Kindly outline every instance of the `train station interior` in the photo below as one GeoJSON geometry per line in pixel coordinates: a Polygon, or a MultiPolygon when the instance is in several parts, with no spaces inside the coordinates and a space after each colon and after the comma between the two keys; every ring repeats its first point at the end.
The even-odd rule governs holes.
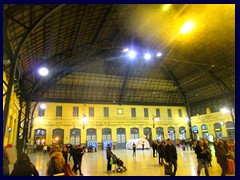
{"type": "MultiPolygon", "coordinates": [[[[3,148],[7,151],[10,161],[9,168],[12,172],[18,154],[23,152],[27,154],[41,176],[45,176],[49,154],[43,147],[51,148],[55,145],[62,147],[72,145],[76,146],[81,144],[85,149],[85,153],[82,160],[82,171],[85,176],[165,176],[164,167],[158,164],[158,157],[153,157],[153,150],[152,146],[154,142],[166,141],[170,138],[177,150],[178,158],[178,168],[176,176],[197,176],[197,158],[193,148],[188,144],[204,139],[208,140],[212,155],[212,166],[208,168],[210,176],[220,176],[222,171],[215,155],[214,143],[218,140],[227,142],[235,159],[235,4],[3,4],[3,148]],[[127,168],[124,172],[107,172],[106,148],[110,144],[113,152],[122,159],[127,168]],[[133,157],[132,142],[138,143],[136,157],[133,157]],[[145,150],[140,149],[144,141],[146,145],[145,150]],[[232,147],[234,142],[234,151],[232,147]]],[[[235,172],[228,170],[226,176],[235,176],[235,172]]],[[[200,176],[206,176],[203,169],[200,176]]],[[[72,159],[69,166],[73,166],[72,159]]],[[[112,164],[112,171],[116,167],[112,164]]]]}

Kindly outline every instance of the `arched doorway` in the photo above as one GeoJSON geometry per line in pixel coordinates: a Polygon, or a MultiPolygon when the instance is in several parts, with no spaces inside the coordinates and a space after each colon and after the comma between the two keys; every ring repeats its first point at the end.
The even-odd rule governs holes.
{"type": "Polygon", "coordinates": [[[226,128],[227,132],[228,140],[232,139],[235,140],[235,130],[234,123],[230,121],[226,122],[226,128]]]}
{"type": "Polygon", "coordinates": [[[35,146],[37,150],[42,150],[43,147],[46,143],[46,129],[37,129],[35,130],[34,131],[34,146],[35,146]]]}
{"type": "Polygon", "coordinates": [[[97,134],[96,129],[92,128],[88,128],[86,134],[87,132],[87,147],[92,147],[97,149],[97,134]]]}
{"type": "Polygon", "coordinates": [[[185,127],[181,126],[180,128],[179,126],[179,139],[182,140],[186,140],[186,131],[185,127]]]}
{"type": "Polygon", "coordinates": [[[165,140],[164,139],[164,131],[163,127],[157,127],[156,130],[156,137],[158,138],[155,138],[159,141],[165,140]]]}
{"type": "Polygon", "coordinates": [[[222,131],[221,124],[219,123],[215,123],[214,125],[214,129],[216,138],[221,139],[222,139],[222,131]]]}
{"type": "Polygon", "coordinates": [[[198,127],[196,126],[192,126],[193,138],[193,140],[199,140],[198,131],[198,127]]]}
{"type": "Polygon", "coordinates": [[[76,128],[72,128],[74,129],[70,129],[70,142],[69,143],[75,146],[81,144],[81,130],[76,128]]]}
{"type": "Polygon", "coordinates": [[[64,130],[59,128],[58,129],[54,129],[53,131],[52,140],[52,144],[57,144],[61,146],[65,145],[64,144],[64,130]]]}
{"type": "Polygon", "coordinates": [[[168,138],[171,138],[174,142],[175,140],[175,128],[173,127],[168,127],[168,138]]]}
{"type": "Polygon", "coordinates": [[[124,128],[118,128],[117,131],[117,148],[120,149],[125,149],[126,147],[126,133],[124,128]]]}
{"type": "Polygon", "coordinates": [[[208,134],[209,136],[208,131],[208,126],[204,124],[201,126],[202,133],[202,137],[206,139],[208,139],[208,134]]]}
{"type": "Polygon", "coordinates": [[[139,129],[137,128],[131,128],[130,133],[131,131],[131,139],[139,139],[139,129]]]}
{"type": "Polygon", "coordinates": [[[147,127],[145,128],[144,129],[144,134],[146,141],[147,139],[150,145],[152,144],[152,133],[151,128],[147,127]]]}
{"type": "Polygon", "coordinates": [[[110,128],[106,128],[102,129],[102,141],[103,145],[102,143],[103,149],[106,149],[108,144],[110,144],[111,148],[113,146],[112,137],[112,133],[110,128]]]}

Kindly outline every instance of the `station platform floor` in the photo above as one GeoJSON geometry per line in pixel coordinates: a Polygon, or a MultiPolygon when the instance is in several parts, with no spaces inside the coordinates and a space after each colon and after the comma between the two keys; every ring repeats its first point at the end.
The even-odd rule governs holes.
{"type": "MultiPolygon", "coordinates": [[[[112,149],[112,152],[124,162],[124,165],[127,169],[127,171],[121,172],[107,172],[107,163],[106,154],[105,150],[99,150],[96,152],[86,152],[83,157],[82,162],[82,172],[84,176],[164,176],[164,166],[158,165],[158,157],[153,157],[153,153],[152,149],[141,151],[143,150],[136,150],[136,157],[133,157],[133,151],[125,149],[112,149]]],[[[177,148],[178,156],[178,168],[176,176],[197,176],[197,161],[196,156],[193,150],[187,150],[183,151],[180,147],[177,148]]],[[[42,152],[30,153],[29,156],[32,162],[36,167],[39,172],[40,176],[45,176],[46,169],[47,163],[49,159],[49,154],[45,154],[42,152]]],[[[209,176],[221,176],[221,169],[218,163],[217,163],[214,150],[212,152],[212,167],[209,167],[209,176]]],[[[202,167],[201,176],[205,176],[204,169],[202,167]]],[[[70,166],[73,167],[73,161],[71,157],[70,166]]],[[[227,174],[227,176],[235,176],[235,174],[227,174]]],[[[115,170],[115,165],[112,165],[112,170],[115,170]]]]}

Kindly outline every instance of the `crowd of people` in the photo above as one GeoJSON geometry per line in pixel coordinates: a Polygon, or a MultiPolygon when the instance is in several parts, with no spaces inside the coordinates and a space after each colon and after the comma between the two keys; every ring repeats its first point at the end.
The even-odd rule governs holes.
{"type": "MultiPolygon", "coordinates": [[[[49,153],[49,160],[47,163],[46,176],[62,176],[66,175],[65,163],[69,165],[69,163],[72,157],[73,161],[73,165],[71,169],[72,172],[77,175],[79,170],[79,175],[84,176],[81,169],[82,163],[82,159],[85,152],[84,148],[81,144],[76,146],[70,145],[66,145],[63,147],[56,145],[52,146],[49,153]]],[[[168,138],[166,143],[163,141],[153,141],[152,145],[153,153],[153,157],[158,157],[158,163],[162,166],[167,164],[171,170],[170,176],[175,176],[177,172],[178,166],[177,161],[178,157],[177,150],[177,145],[172,144],[172,139],[168,138]]],[[[3,176],[40,176],[35,166],[31,161],[27,153],[20,153],[17,155],[17,159],[14,165],[12,172],[9,171],[9,163],[8,154],[4,147],[3,160],[3,176]]],[[[215,154],[217,161],[220,166],[222,171],[221,176],[226,176],[229,170],[229,166],[230,162],[235,164],[235,143],[232,139],[228,142],[225,140],[216,139],[213,143],[215,154]]],[[[202,140],[193,141],[193,146],[189,149],[194,151],[196,155],[197,165],[197,175],[200,176],[203,167],[206,176],[210,176],[208,167],[212,167],[212,162],[211,164],[213,154],[212,154],[209,142],[206,138],[200,139],[202,140]]],[[[108,173],[112,169],[110,161],[113,153],[109,144],[106,150],[107,165],[107,169],[108,173]]],[[[137,144],[133,143],[133,156],[136,157],[136,145],[137,144]]]]}
{"type": "MultiPolygon", "coordinates": [[[[84,149],[81,144],[76,146],[70,145],[65,145],[62,149],[62,147],[56,144],[54,145],[53,145],[49,151],[49,160],[47,163],[46,174],[44,175],[49,176],[66,176],[66,174],[70,175],[69,171],[67,174],[67,170],[66,168],[70,166],[69,161],[72,156],[74,164],[70,171],[73,173],[72,175],[76,174],[77,176],[79,170],[79,175],[83,176],[81,169],[82,159],[83,156],[85,152],[84,149]]],[[[9,157],[7,152],[5,148],[4,147],[4,151],[3,162],[4,163],[3,174],[5,176],[39,176],[39,173],[36,168],[34,164],[31,162],[29,157],[27,153],[20,153],[17,155],[17,159],[14,165],[12,172],[9,171],[9,157]]],[[[44,153],[46,153],[45,150],[44,153]]]]}

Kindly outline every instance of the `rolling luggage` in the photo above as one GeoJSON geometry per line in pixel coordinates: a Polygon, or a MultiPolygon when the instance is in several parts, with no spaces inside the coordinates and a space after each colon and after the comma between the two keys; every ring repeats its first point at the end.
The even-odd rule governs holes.
{"type": "Polygon", "coordinates": [[[227,159],[227,162],[228,174],[235,174],[235,164],[234,160],[230,159],[227,159]]]}
{"type": "Polygon", "coordinates": [[[172,171],[170,166],[168,165],[170,164],[164,164],[164,169],[165,175],[172,175],[172,171]]]}

